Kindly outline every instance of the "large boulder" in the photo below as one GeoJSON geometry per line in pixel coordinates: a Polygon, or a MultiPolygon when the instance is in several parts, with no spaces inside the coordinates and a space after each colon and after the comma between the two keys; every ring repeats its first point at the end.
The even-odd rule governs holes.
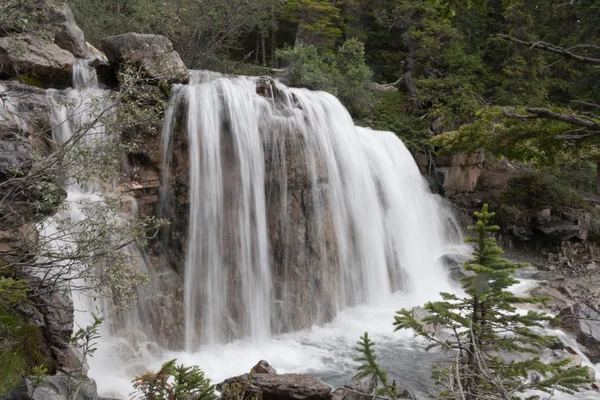
{"type": "Polygon", "coordinates": [[[42,86],[62,88],[71,86],[72,78],[72,68],[75,62],[75,58],[73,54],[65,50],[33,33],[22,33],[12,36],[0,37],[0,79],[19,76],[26,81],[42,86]]]}
{"type": "Polygon", "coordinates": [[[252,373],[230,378],[222,382],[217,385],[217,390],[226,393],[230,392],[234,387],[242,387],[244,392],[258,399],[267,400],[331,400],[332,396],[332,391],[331,387],[319,379],[309,375],[295,374],[252,373]]]}
{"type": "Polygon", "coordinates": [[[85,41],[83,31],[79,28],[74,19],[73,13],[66,3],[59,3],[57,4],[48,4],[46,14],[47,22],[53,26],[55,31],[54,40],[55,44],[61,48],[68,51],[77,57],[82,58],[87,58],[92,54],[85,41]]]}
{"type": "Polygon", "coordinates": [[[97,393],[96,383],[90,379],[79,380],[76,378],[65,375],[56,375],[52,376],[47,376],[40,382],[34,377],[27,377],[22,380],[20,384],[4,395],[0,396],[0,400],[95,400],[100,399],[97,393]]]}
{"type": "Polygon", "coordinates": [[[561,321],[561,325],[566,331],[570,332],[575,336],[578,343],[585,347],[582,351],[586,354],[592,363],[596,363],[600,362],[600,313],[586,304],[578,303],[562,310],[558,316],[561,321]]]}
{"type": "Polygon", "coordinates": [[[174,49],[170,40],[164,36],[148,34],[128,33],[120,35],[113,36],[102,39],[101,44],[103,50],[107,58],[116,71],[125,60],[135,62],[147,79],[158,82],[163,80],[172,83],[188,83],[189,79],[189,72],[178,54],[174,49]]]}

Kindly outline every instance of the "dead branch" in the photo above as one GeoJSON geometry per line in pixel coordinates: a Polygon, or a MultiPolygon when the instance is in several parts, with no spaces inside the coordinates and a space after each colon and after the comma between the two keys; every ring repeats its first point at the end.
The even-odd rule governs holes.
{"type": "Polygon", "coordinates": [[[533,48],[537,48],[544,51],[561,55],[565,57],[582,63],[600,65],[600,58],[590,57],[577,54],[570,50],[579,47],[588,47],[592,46],[584,45],[574,46],[569,49],[557,46],[547,42],[541,41],[524,41],[505,34],[496,35],[500,38],[533,48]]]}

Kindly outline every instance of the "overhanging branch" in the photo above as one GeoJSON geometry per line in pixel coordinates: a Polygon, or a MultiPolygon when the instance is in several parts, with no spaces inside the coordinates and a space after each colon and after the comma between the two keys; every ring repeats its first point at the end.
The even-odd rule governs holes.
{"type": "Polygon", "coordinates": [[[577,54],[571,51],[572,49],[580,47],[595,48],[597,46],[585,45],[574,46],[568,49],[554,45],[550,43],[542,41],[524,41],[505,34],[497,34],[498,37],[506,40],[533,48],[537,48],[541,50],[561,55],[567,58],[575,60],[582,63],[600,65],[600,58],[590,57],[577,54]]]}

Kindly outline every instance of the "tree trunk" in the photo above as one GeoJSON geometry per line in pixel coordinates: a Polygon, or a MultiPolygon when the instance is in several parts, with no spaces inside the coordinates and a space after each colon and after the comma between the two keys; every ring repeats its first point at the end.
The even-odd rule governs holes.
{"type": "Polygon", "coordinates": [[[600,195],[600,161],[597,161],[596,166],[597,170],[596,175],[596,194],[600,195]]]}
{"type": "Polygon", "coordinates": [[[265,67],[267,66],[266,57],[266,49],[265,40],[265,36],[263,32],[261,32],[260,38],[261,36],[262,54],[262,61],[263,67],[265,67]]]}
{"type": "Polygon", "coordinates": [[[277,51],[277,32],[274,28],[272,31],[271,38],[271,68],[277,68],[276,49],[277,51]]]}
{"type": "Polygon", "coordinates": [[[406,57],[403,62],[404,80],[409,94],[411,105],[411,112],[414,113],[420,108],[420,103],[417,86],[413,77],[413,72],[418,44],[410,35],[409,31],[405,31],[401,36],[409,50],[407,57],[406,57]]]}
{"type": "Polygon", "coordinates": [[[260,44],[259,40],[259,36],[257,36],[256,41],[255,58],[255,64],[258,65],[259,59],[260,44]]]}

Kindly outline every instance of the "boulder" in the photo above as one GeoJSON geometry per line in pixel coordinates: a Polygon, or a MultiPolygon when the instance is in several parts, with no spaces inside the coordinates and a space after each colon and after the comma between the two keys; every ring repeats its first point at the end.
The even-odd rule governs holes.
{"type": "Polygon", "coordinates": [[[18,75],[24,80],[35,81],[35,85],[60,88],[70,87],[72,82],[71,71],[76,59],[70,52],[60,48],[55,44],[47,41],[32,33],[23,33],[12,36],[0,37],[0,79],[18,75]]]}
{"type": "Polygon", "coordinates": [[[101,44],[103,50],[113,69],[118,70],[121,64],[126,60],[136,63],[148,80],[157,82],[163,80],[172,83],[188,83],[189,79],[189,72],[178,54],[174,49],[170,40],[164,36],[148,34],[128,33],[120,35],[113,36],[102,39],[101,44]]]}
{"type": "MultiPolygon", "coordinates": [[[[377,380],[372,375],[368,375],[359,379],[353,379],[347,384],[337,389],[333,393],[333,400],[384,400],[388,398],[375,395],[376,389],[376,384],[377,380]]],[[[392,384],[396,386],[397,398],[415,400],[416,396],[412,390],[401,382],[399,384],[395,379],[392,384]]]]}
{"type": "Polygon", "coordinates": [[[592,363],[596,363],[600,362],[600,313],[589,306],[580,302],[562,310],[558,316],[561,321],[561,326],[567,331],[571,333],[575,336],[578,343],[585,347],[582,350],[588,357],[592,363]]]}
{"type": "Polygon", "coordinates": [[[332,391],[329,385],[317,378],[309,375],[299,374],[283,374],[261,373],[255,373],[253,374],[246,374],[228,379],[222,382],[217,385],[217,390],[226,393],[234,387],[243,387],[243,391],[256,399],[267,400],[331,400],[332,396],[332,391]]]}
{"type": "Polygon", "coordinates": [[[50,3],[45,7],[47,10],[45,14],[48,23],[55,27],[55,32],[54,41],[60,48],[68,51],[77,57],[82,58],[88,58],[91,53],[85,41],[83,32],[76,23],[72,12],[69,6],[65,3],[54,4],[50,3]]]}
{"type": "Polygon", "coordinates": [[[276,370],[266,361],[264,360],[260,360],[251,370],[252,373],[261,373],[272,374],[276,374],[276,370]]]}
{"type": "Polygon", "coordinates": [[[551,239],[562,240],[568,240],[578,236],[580,233],[580,228],[576,225],[567,221],[562,220],[555,223],[541,226],[537,228],[546,236],[551,239]]]}
{"type": "Polygon", "coordinates": [[[95,381],[87,378],[81,381],[67,375],[45,376],[42,382],[36,382],[36,377],[27,377],[22,380],[20,384],[4,395],[0,396],[0,400],[92,400],[101,399],[98,395],[95,381]]]}

